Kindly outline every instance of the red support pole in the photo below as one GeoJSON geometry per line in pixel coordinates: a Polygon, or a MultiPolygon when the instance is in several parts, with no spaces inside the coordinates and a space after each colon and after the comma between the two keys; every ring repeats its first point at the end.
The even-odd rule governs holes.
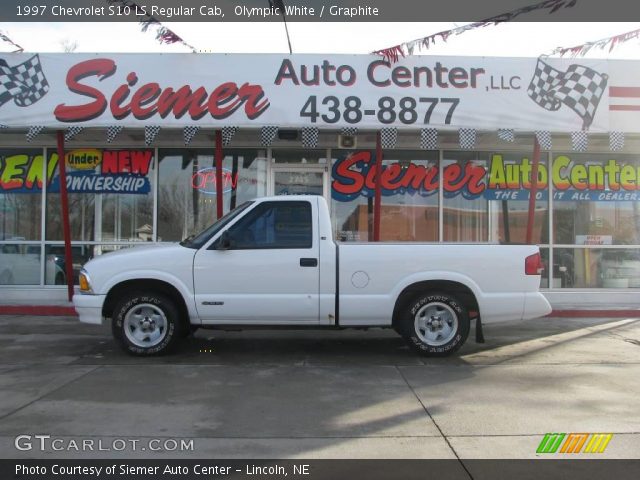
{"type": "Polygon", "coordinates": [[[381,135],[378,130],[376,137],[376,169],[375,186],[374,209],[374,223],[373,240],[376,242],[380,241],[381,199],[381,189],[382,167],[382,156],[381,135]]]}
{"type": "Polygon", "coordinates": [[[534,149],[533,154],[531,175],[529,204],[528,209],[528,218],[526,234],[526,243],[532,245],[535,208],[537,190],[538,176],[538,170],[540,155],[540,145],[536,137],[534,139],[534,149]]]}
{"type": "Polygon", "coordinates": [[[60,191],[61,205],[63,224],[63,232],[65,251],[65,273],[67,282],[68,294],[68,300],[71,301],[73,296],[74,290],[73,261],[72,257],[71,240],[69,213],[68,198],[66,178],[64,133],[60,129],[57,133],[57,145],[60,191]]]}
{"type": "Polygon", "coordinates": [[[222,135],[221,130],[216,130],[215,139],[216,143],[215,148],[216,181],[216,196],[217,220],[223,216],[223,169],[222,164],[223,160],[222,139],[222,135]]]}

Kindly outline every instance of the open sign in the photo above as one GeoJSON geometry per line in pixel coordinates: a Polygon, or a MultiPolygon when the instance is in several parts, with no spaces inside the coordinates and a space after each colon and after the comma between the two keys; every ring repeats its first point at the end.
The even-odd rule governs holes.
{"type": "MultiPolygon", "coordinates": [[[[216,172],[216,167],[206,167],[196,172],[192,177],[192,187],[202,193],[209,195],[216,195],[216,187],[217,183],[216,172]]],[[[229,192],[237,187],[238,174],[233,175],[232,171],[224,168],[222,170],[222,187],[223,193],[229,192]]]]}

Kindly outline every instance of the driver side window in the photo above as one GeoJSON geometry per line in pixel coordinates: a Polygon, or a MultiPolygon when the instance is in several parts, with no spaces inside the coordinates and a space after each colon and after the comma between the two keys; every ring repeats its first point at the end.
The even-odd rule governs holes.
{"type": "Polygon", "coordinates": [[[266,202],[259,205],[245,217],[240,220],[228,230],[233,249],[295,249],[312,247],[312,221],[311,206],[309,202],[301,201],[283,201],[281,202],[266,202]]]}

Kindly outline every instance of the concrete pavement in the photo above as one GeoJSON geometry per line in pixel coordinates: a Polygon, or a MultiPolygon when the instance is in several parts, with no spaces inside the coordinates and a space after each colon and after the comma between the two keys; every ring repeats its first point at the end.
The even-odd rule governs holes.
{"type": "Polygon", "coordinates": [[[615,434],[602,458],[640,458],[640,319],[550,318],[485,326],[486,344],[475,344],[473,336],[455,357],[434,360],[415,355],[393,331],[256,331],[234,332],[201,331],[186,341],[175,355],[155,358],[133,358],[121,352],[111,339],[109,329],[79,324],[75,318],[6,316],[0,318],[0,456],[6,458],[395,458],[534,458],[537,446],[546,432],[605,432],[615,434]],[[52,435],[64,449],[40,451],[32,436],[33,448],[19,452],[14,445],[16,435],[52,435]],[[111,448],[115,441],[135,440],[137,449],[76,451],[68,446],[90,440],[111,448]],[[193,441],[193,450],[141,450],[150,440],[193,441]]]}

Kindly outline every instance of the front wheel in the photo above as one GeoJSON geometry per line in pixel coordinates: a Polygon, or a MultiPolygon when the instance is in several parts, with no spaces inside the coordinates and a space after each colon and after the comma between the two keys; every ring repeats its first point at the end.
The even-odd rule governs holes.
{"type": "Polygon", "coordinates": [[[434,292],[419,294],[406,304],[399,319],[398,330],[411,346],[427,356],[440,357],[449,355],[459,349],[467,339],[470,326],[467,308],[455,296],[447,293],[434,292]]]}
{"type": "Polygon", "coordinates": [[[122,297],[115,307],[112,322],[112,330],[114,337],[120,344],[124,350],[133,355],[146,356],[166,353],[172,349],[182,336],[183,329],[178,310],[173,301],[166,297],[155,293],[132,293],[122,297]]]}

